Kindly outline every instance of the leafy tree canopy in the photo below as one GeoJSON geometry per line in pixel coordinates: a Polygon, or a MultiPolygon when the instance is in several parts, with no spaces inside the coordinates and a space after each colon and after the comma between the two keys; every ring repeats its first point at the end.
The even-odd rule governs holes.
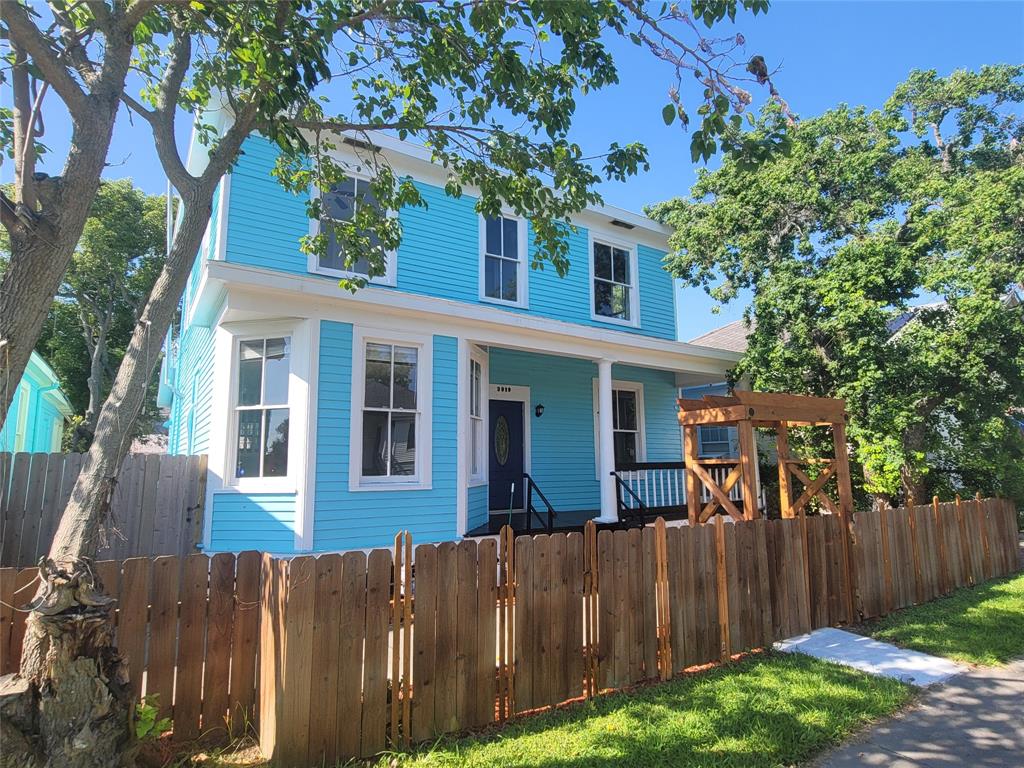
{"type": "MultiPolygon", "coordinates": [[[[863,490],[886,498],[901,492],[921,500],[940,488],[1024,496],[1024,441],[1014,416],[1024,407],[1024,312],[1018,298],[1024,279],[1024,67],[1000,65],[940,77],[933,71],[914,71],[879,111],[842,105],[791,130],[791,152],[752,170],[727,157],[719,170],[702,172],[689,197],[662,203],[652,213],[676,228],[669,265],[674,274],[723,302],[734,298],[740,289],[752,288],[754,297],[745,315],[752,328],[748,350],[732,375],[758,388],[846,398],[851,416],[850,434],[863,474],[863,490]]],[[[782,118],[777,107],[768,105],[755,122],[754,135],[774,131],[782,118]]]]}

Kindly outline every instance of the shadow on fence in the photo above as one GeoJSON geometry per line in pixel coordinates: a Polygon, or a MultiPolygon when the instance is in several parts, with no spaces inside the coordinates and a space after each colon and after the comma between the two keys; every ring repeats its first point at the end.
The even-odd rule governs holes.
{"type": "MultiPolygon", "coordinates": [[[[254,552],[100,562],[96,566],[107,589],[119,597],[115,620],[118,646],[128,658],[137,695],[158,693],[162,711],[173,716],[175,738],[191,740],[203,732],[235,733],[246,720],[258,726],[262,750],[279,765],[326,764],[501,721],[509,716],[649,680],[666,679],[686,668],[721,660],[816,628],[869,618],[1017,570],[1015,511],[1006,501],[991,499],[856,514],[851,525],[851,558],[846,562],[843,523],[835,516],[753,521],[670,527],[663,522],[641,529],[513,537],[507,528],[498,538],[413,546],[408,534],[398,534],[396,548],[280,559],[254,552]]],[[[24,614],[9,607],[31,598],[34,569],[0,568],[0,672],[14,671],[24,630],[24,614]]]]}

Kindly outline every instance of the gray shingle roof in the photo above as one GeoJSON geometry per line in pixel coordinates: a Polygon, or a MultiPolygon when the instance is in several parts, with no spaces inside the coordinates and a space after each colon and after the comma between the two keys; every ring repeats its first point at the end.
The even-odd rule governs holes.
{"type": "Polygon", "coordinates": [[[748,328],[745,321],[741,319],[730,323],[701,335],[690,340],[689,343],[702,346],[718,348],[741,353],[747,350],[747,337],[753,328],[748,328]]]}

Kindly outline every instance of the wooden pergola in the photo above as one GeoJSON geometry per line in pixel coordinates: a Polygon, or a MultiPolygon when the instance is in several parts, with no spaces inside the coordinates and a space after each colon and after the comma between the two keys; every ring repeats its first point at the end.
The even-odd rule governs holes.
{"type": "Polygon", "coordinates": [[[776,429],[781,513],[784,518],[802,517],[809,502],[816,497],[824,509],[848,522],[853,510],[853,503],[845,429],[847,418],[844,400],[788,394],[736,390],[729,396],[705,396],[701,399],[679,399],[679,421],[685,432],[685,458],[688,517],[691,525],[707,521],[721,508],[736,520],[758,518],[759,489],[755,427],[776,429]],[[794,458],[789,451],[788,428],[803,426],[830,427],[833,435],[834,456],[830,458],[794,458]],[[735,426],[738,432],[739,457],[703,459],[698,456],[697,431],[698,426],[735,426]],[[721,484],[715,481],[708,468],[714,465],[733,466],[721,484]],[[737,483],[742,490],[743,504],[742,512],[728,495],[737,483]],[[838,485],[838,506],[824,489],[832,478],[838,485]],[[818,476],[812,481],[805,470],[809,464],[821,467],[818,476]],[[799,498],[793,499],[793,477],[804,486],[799,498]],[[701,507],[701,483],[709,492],[712,498],[701,507]]]}

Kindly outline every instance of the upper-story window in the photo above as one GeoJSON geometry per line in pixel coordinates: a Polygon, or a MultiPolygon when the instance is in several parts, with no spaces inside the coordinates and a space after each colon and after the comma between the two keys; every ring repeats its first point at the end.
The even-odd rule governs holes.
{"type": "MultiPolygon", "coordinates": [[[[358,256],[354,262],[346,266],[346,255],[332,228],[325,225],[334,222],[352,222],[360,207],[366,205],[378,207],[378,203],[373,197],[368,180],[353,177],[343,180],[321,195],[321,217],[319,222],[313,222],[314,234],[324,230],[327,240],[325,253],[311,256],[311,271],[341,277],[367,277],[369,272],[369,260],[364,256],[358,256]]],[[[372,282],[394,285],[395,254],[387,253],[386,258],[386,275],[369,278],[372,282]]],[[[370,232],[366,235],[374,246],[380,245],[375,233],[370,232]]]]}
{"type": "Polygon", "coordinates": [[[635,249],[625,247],[612,243],[595,240],[592,244],[591,274],[592,278],[592,308],[594,318],[627,325],[637,325],[638,316],[635,249]]]}
{"type": "Polygon", "coordinates": [[[264,477],[282,477],[288,474],[290,337],[279,337],[243,340],[239,342],[235,410],[236,433],[235,446],[235,478],[264,477]]]}
{"type": "Polygon", "coordinates": [[[525,225],[523,221],[507,216],[483,217],[481,227],[481,299],[518,306],[526,306],[526,270],[525,225]]]}

